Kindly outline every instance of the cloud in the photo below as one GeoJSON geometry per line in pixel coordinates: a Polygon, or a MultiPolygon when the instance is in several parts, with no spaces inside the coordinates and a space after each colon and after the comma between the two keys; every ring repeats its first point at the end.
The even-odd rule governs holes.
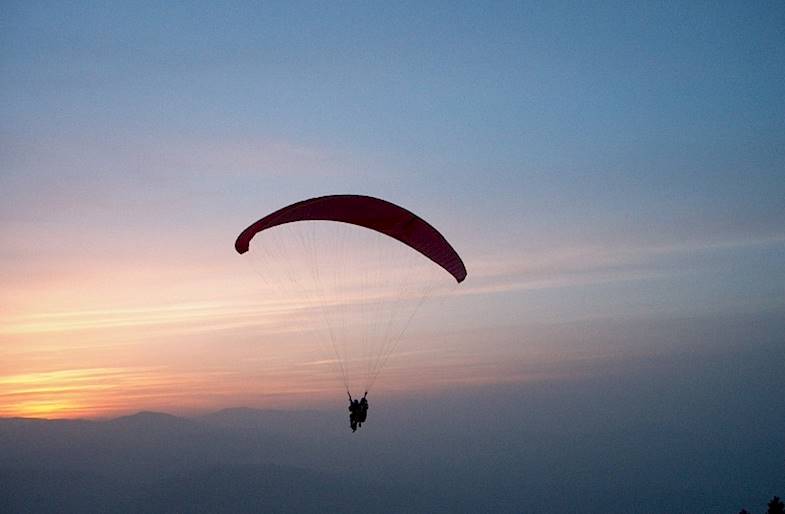
{"type": "Polygon", "coordinates": [[[533,290],[581,286],[606,283],[663,278],[686,274],[694,271],[694,262],[710,254],[749,248],[782,246],[785,241],[785,234],[773,234],[767,237],[706,241],[691,241],[660,245],[627,245],[564,247],[549,251],[531,252],[521,252],[520,258],[482,259],[473,262],[466,284],[457,290],[457,294],[490,294],[524,290],[533,290]]]}
{"type": "Polygon", "coordinates": [[[233,326],[238,323],[244,327],[249,321],[241,322],[244,318],[254,318],[254,325],[269,325],[280,315],[296,311],[295,307],[283,303],[276,306],[264,305],[229,305],[217,303],[181,303],[175,304],[133,308],[123,308],[36,313],[21,316],[15,319],[7,320],[0,328],[0,334],[11,335],[103,329],[111,329],[157,325],[198,323],[207,324],[204,328],[210,328],[210,324],[233,326]]]}

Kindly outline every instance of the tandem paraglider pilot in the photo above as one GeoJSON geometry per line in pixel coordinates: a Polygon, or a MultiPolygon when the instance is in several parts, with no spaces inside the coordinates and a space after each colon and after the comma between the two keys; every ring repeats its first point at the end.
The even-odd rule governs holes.
{"type": "Polygon", "coordinates": [[[350,421],[350,427],[353,433],[357,430],[357,428],[362,426],[362,423],[366,421],[368,408],[367,390],[361,400],[353,399],[352,398],[351,394],[347,391],[349,398],[349,408],[350,413],[349,417],[350,421]]]}

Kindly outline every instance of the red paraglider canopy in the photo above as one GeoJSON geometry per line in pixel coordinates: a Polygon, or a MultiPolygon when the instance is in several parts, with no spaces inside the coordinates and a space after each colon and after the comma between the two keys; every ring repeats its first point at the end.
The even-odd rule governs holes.
{"type": "Polygon", "coordinates": [[[240,255],[248,251],[250,241],[257,233],[276,226],[299,221],[316,220],[341,222],[361,226],[382,233],[399,241],[419,252],[447,271],[460,283],[465,279],[467,273],[462,259],[442,235],[435,228],[413,213],[397,205],[377,198],[360,195],[331,195],[301,201],[278,210],[253,223],[240,234],[235,243],[235,248],[240,255]]]}

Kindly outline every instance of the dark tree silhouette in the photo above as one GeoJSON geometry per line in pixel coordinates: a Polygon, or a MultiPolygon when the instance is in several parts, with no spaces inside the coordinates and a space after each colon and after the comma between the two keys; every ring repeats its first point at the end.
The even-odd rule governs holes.
{"type": "Polygon", "coordinates": [[[778,496],[774,496],[768,504],[768,509],[766,514],[785,514],[785,503],[782,502],[778,496]]]}
{"type": "Polygon", "coordinates": [[[742,509],[738,514],[751,514],[746,509],[742,509]]]}

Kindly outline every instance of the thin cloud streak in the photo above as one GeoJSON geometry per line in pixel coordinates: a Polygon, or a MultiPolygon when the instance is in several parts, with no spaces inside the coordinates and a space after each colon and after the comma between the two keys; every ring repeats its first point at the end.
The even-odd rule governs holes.
{"type": "Polygon", "coordinates": [[[678,268],[673,266],[652,268],[658,263],[657,259],[683,256],[687,254],[693,256],[715,251],[783,245],[785,241],[785,235],[775,234],[766,238],[629,247],[585,247],[564,249],[553,252],[527,254],[520,261],[496,260],[478,261],[472,268],[471,281],[467,281],[467,285],[458,289],[455,294],[463,295],[504,293],[519,290],[534,290],[572,287],[635,280],[655,279],[688,274],[692,271],[681,264],[678,268]],[[471,285],[475,281],[483,285],[471,285]]]}
{"type": "MultiPolygon", "coordinates": [[[[224,304],[193,304],[187,303],[145,308],[130,308],[44,313],[37,313],[7,321],[0,329],[0,334],[11,335],[116,328],[123,328],[156,325],[191,323],[217,323],[226,318],[233,319],[247,317],[255,317],[254,325],[275,324],[266,317],[279,315],[297,311],[297,307],[275,306],[270,308],[269,304],[232,306],[224,304]]],[[[237,324],[230,324],[222,326],[232,327],[237,324]]]]}
{"type": "MultiPolygon", "coordinates": [[[[252,327],[268,328],[271,333],[284,333],[294,330],[291,325],[302,325],[313,319],[321,308],[337,308],[383,299],[402,300],[390,292],[371,293],[349,289],[348,295],[343,298],[319,299],[310,294],[303,298],[284,298],[258,303],[193,302],[155,306],[30,313],[17,317],[5,319],[0,327],[0,334],[11,335],[152,326],[178,325],[170,334],[229,330],[252,327]]],[[[686,269],[651,269],[653,259],[686,253],[693,254],[718,250],[783,244],[785,236],[777,235],[757,240],[729,241],[611,249],[592,247],[565,250],[545,255],[526,256],[524,262],[481,262],[475,265],[468,281],[460,287],[434,292],[432,296],[494,294],[516,291],[575,287],[613,282],[658,279],[687,273],[686,269]]]]}
{"type": "Polygon", "coordinates": [[[561,248],[551,251],[529,251],[521,250],[521,258],[515,260],[507,259],[501,260],[478,257],[472,261],[471,278],[495,277],[515,273],[552,271],[556,272],[589,271],[600,269],[616,268],[644,264],[657,257],[679,256],[683,254],[693,255],[716,250],[773,246],[785,244],[785,234],[776,233],[766,237],[759,238],[710,241],[679,242],[662,245],[633,246],[625,245],[599,245],[561,248]]]}

